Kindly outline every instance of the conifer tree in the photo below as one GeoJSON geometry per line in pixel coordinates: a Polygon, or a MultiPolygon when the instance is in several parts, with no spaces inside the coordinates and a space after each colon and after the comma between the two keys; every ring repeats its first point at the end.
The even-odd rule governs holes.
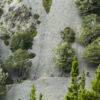
{"type": "Polygon", "coordinates": [[[95,77],[92,81],[91,84],[91,89],[95,92],[96,96],[96,100],[100,100],[100,65],[99,65],[96,72],[95,77]]]}
{"type": "Polygon", "coordinates": [[[40,93],[39,98],[39,100],[43,100],[42,97],[43,97],[42,93],[40,93]]]}
{"type": "Polygon", "coordinates": [[[77,58],[75,57],[73,62],[72,63],[71,77],[71,85],[72,86],[68,87],[68,93],[65,95],[64,100],[77,100],[78,98],[78,91],[79,87],[78,80],[77,76],[79,75],[78,68],[77,58]]]}
{"type": "Polygon", "coordinates": [[[36,100],[35,87],[33,83],[30,95],[30,100],[36,100]]]}
{"type": "Polygon", "coordinates": [[[85,88],[85,73],[83,69],[81,76],[80,77],[80,85],[79,83],[80,87],[78,91],[78,100],[87,100],[87,95],[86,94],[87,90],[85,88]]]}

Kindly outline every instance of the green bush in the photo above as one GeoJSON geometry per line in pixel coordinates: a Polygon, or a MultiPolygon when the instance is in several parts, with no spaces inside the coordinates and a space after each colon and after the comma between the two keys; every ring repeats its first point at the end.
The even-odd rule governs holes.
{"type": "Polygon", "coordinates": [[[57,48],[54,49],[55,57],[54,55],[53,59],[55,62],[55,67],[59,69],[59,70],[63,72],[67,72],[68,70],[68,73],[71,69],[73,58],[75,55],[75,53],[70,44],[66,42],[62,43],[64,42],[60,42],[57,47],[57,48]]]}
{"type": "Polygon", "coordinates": [[[7,47],[9,45],[9,41],[8,40],[4,40],[4,43],[7,47]]]}
{"type": "Polygon", "coordinates": [[[1,30],[0,38],[3,40],[9,39],[10,38],[10,34],[6,28],[2,27],[1,30]]]}
{"type": "Polygon", "coordinates": [[[34,58],[36,55],[35,53],[30,53],[29,56],[30,59],[34,58]]]}
{"type": "Polygon", "coordinates": [[[48,12],[49,14],[50,10],[52,4],[52,0],[42,0],[42,3],[44,8],[47,14],[48,12]]]}
{"type": "Polygon", "coordinates": [[[17,49],[19,50],[16,50],[13,54],[8,56],[6,60],[6,67],[9,69],[14,70],[14,72],[16,72],[18,76],[24,76],[27,72],[27,70],[30,66],[31,68],[32,63],[29,59],[29,54],[25,51],[21,49],[17,49]]]}
{"type": "Polygon", "coordinates": [[[41,21],[39,20],[37,20],[37,24],[41,24],[41,21]]]}
{"type": "Polygon", "coordinates": [[[17,33],[12,36],[10,46],[12,51],[14,51],[20,48],[26,50],[31,49],[33,44],[33,39],[36,35],[37,33],[36,29],[32,30],[28,29],[27,30],[23,32],[17,33]]]}
{"type": "Polygon", "coordinates": [[[35,13],[34,16],[35,19],[38,19],[40,17],[39,14],[35,13]]]}
{"type": "Polygon", "coordinates": [[[79,12],[80,15],[83,16],[88,15],[93,13],[96,14],[100,15],[100,1],[98,0],[76,0],[76,4],[78,8],[79,12]]]}
{"type": "Polygon", "coordinates": [[[96,64],[100,64],[100,37],[98,38],[97,38],[94,42],[87,46],[84,52],[84,57],[83,55],[84,58],[84,60],[85,58],[87,62],[88,60],[88,63],[96,64]]]}
{"type": "Polygon", "coordinates": [[[83,18],[83,29],[82,27],[79,33],[79,37],[78,41],[85,46],[86,46],[90,43],[92,42],[100,36],[100,18],[96,15],[93,14],[89,15],[83,18]]]}
{"type": "Polygon", "coordinates": [[[62,31],[61,32],[61,36],[64,41],[70,42],[74,42],[75,38],[75,32],[73,31],[74,30],[69,27],[67,27],[62,31]]]}

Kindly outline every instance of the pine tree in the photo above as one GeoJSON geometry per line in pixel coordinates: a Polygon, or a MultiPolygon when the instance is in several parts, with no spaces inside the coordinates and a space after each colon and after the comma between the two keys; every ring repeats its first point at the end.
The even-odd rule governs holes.
{"type": "Polygon", "coordinates": [[[83,69],[80,79],[80,85],[79,83],[80,87],[78,91],[78,100],[87,100],[87,93],[86,95],[87,90],[85,88],[85,73],[83,69]]]}
{"type": "Polygon", "coordinates": [[[75,57],[73,62],[72,63],[71,77],[71,85],[72,86],[68,87],[68,93],[65,95],[64,100],[77,100],[78,98],[78,91],[79,87],[78,80],[77,76],[79,75],[78,69],[78,65],[76,57],[75,57]]]}
{"type": "Polygon", "coordinates": [[[93,90],[95,92],[96,96],[96,100],[100,100],[100,65],[99,65],[96,72],[94,80],[92,80],[91,85],[91,90],[93,90]]]}
{"type": "Polygon", "coordinates": [[[36,100],[35,87],[33,83],[30,95],[30,100],[36,100]]]}
{"type": "Polygon", "coordinates": [[[83,69],[80,79],[80,86],[83,90],[85,87],[85,73],[83,69]]]}

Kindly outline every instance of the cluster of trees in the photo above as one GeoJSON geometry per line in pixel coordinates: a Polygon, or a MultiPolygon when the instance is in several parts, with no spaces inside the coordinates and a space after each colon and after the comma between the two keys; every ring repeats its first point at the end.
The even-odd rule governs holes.
{"type": "Polygon", "coordinates": [[[25,50],[31,49],[33,44],[33,40],[37,33],[36,28],[32,29],[26,29],[25,31],[19,32],[15,34],[13,34],[12,38],[11,36],[10,47],[12,51],[12,54],[7,57],[5,62],[6,62],[5,64],[7,68],[8,69],[10,70],[19,77],[23,79],[27,78],[28,76],[28,71],[32,64],[32,63],[30,59],[34,58],[36,55],[33,53],[29,53],[25,50]]]}
{"type": "Polygon", "coordinates": [[[99,61],[100,56],[99,52],[100,50],[99,43],[100,37],[99,39],[100,35],[100,16],[99,18],[100,14],[100,1],[98,0],[76,0],[76,4],[78,8],[79,12],[82,17],[82,27],[79,33],[80,34],[79,39],[78,41],[85,46],[86,46],[86,49],[85,49],[83,57],[88,61],[88,63],[96,64],[100,64],[99,61]]]}
{"type": "Polygon", "coordinates": [[[58,68],[60,71],[65,72],[70,72],[72,64],[73,59],[75,55],[74,49],[72,48],[71,43],[74,42],[75,38],[75,36],[74,38],[75,34],[73,30],[69,27],[67,27],[62,31],[61,32],[61,36],[63,40],[60,42],[54,50],[55,57],[54,55],[53,59],[55,62],[55,68],[58,68]]]}
{"type": "Polygon", "coordinates": [[[44,8],[47,14],[48,12],[49,14],[50,10],[52,4],[52,0],[42,0],[42,3],[44,8]]]}
{"type": "Polygon", "coordinates": [[[96,73],[94,78],[91,82],[91,86],[90,90],[87,90],[85,87],[85,73],[83,69],[81,76],[79,76],[78,66],[77,61],[75,58],[74,61],[72,63],[71,78],[71,86],[68,87],[68,91],[64,98],[64,100],[100,100],[100,65],[99,65],[96,73]]]}

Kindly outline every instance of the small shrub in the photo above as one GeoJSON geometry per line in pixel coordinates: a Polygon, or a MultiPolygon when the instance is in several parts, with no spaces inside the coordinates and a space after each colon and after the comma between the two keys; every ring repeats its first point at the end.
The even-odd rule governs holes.
{"type": "Polygon", "coordinates": [[[61,32],[61,36],[64,41],[70,42],[74,42],[75,38],[75,33],[70,27],[66,27],[63,32],[62,30],[61,32]]]}
{"type": "Polygon", "coordinates": [[[39,14],[35,13],[37,14],[34,14],[34,18],[37,19],[40,17],[39,14]]]}
{"type": "Polygon", "coordinates": [[[3,27],[1,29],[1,33],[0,38],[3,40],[9,39],[10,37],[10,35],[7,29],[3,27]]]}
{"type": "Polygon", "coordinates": [[[19,3],[23,1],[22,0],[18,0],[19,3]]]}
{"type": "Polygon", "coordinates": [[[9,41],[8,40],[4,40],[4,43],[7,47],[9,45],[9,41]]]}
{"type": "Polygon", "coordinates": [[[42,3],[44,8],[47,14],[48,12],[49,14],[50,10],[52,4],[52,0],[42,0],[42,3]]]}
{"type": "Polygon", "coordinates": [[[34,53],[30,53],[29,56],[30,59],[32,59],[37,55],[34,53]]]}
{"type": "Polygon", "coordinates": [[[41,21],[39,20],[37,20],[37,24],[41,24],[41,21]]]}
{"type": "Polygon", "coordinates": [[[97,38],[94,42],[87,46],[84,52],[84,56],[83,54],[84,60],[85,58],[88,63],[96,64],[100,64],[100,37],[98,38],[97,38]]]}

